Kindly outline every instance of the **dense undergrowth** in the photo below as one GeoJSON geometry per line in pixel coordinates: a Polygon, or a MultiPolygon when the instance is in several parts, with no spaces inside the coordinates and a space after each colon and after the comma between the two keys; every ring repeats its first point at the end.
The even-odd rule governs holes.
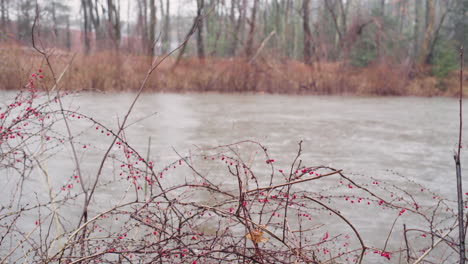
{"type": "MultiPolygon", "coordinates": [[[[210,92],[235,93],[316,94],[320,95],[343,94],[368,95],[425,96],[455,96],[457,79],[456,72],[444,74],[444,77],[432,74],[434,70],[414,66],[407,63],[395,63],[389,58],[371,63],[366,67],[353,67],[343,62],[320,62],[309,66],[297,61],[276,59],[260,55],[254,61],[241,58],[208,58],[201,60],[194,58],[184,58],[177,67],[173,67],[175,61],[169,57],[159,68],[158,72],[149,78],[145,92],[210,92]]],[[[96,90],[106,92],[129,91],[137,91],[151,62],[151,58],[143,56],[129,55],[113,52],[104,52],[86,56],[80,54],[76,55],[69,70],[65,74],[63,80],[66,85],[62,88],[71,91],[96,90]]],[[[43,58],[34,51],[12,46],[0,48],[0,89],[15,90],[25,82],[31,70],[45,66],[43,58]]],[[[51,51],[51,62],[56,71],[63,69],[74,55],[57,50],[51,51]]],[[[50,87],[54,84],[49,72],[45,68],[44,83],[50,87]]]]}

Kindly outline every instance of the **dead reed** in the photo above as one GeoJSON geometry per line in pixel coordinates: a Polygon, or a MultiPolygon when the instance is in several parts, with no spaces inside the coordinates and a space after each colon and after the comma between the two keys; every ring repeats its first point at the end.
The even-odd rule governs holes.
{"type": "MultiPolygon", "coordinates": [[[[330,95],[333,94],[417,96],[454,96],[458,93],[453,87],[457,80],[455,73],[445,81],[447,89],[440,89],[437,78],[431,77],[428,69],[415,72],[410,65],[389,63],[384,61],[375,63],[366,68],[354,68],[338,62],[322,62],[309,66],[297,61],[275,59],[265,56],[260,56],[252,63],[242,58],[207,58],[202,61],[195,58],[185,58],[176,68],[172,67],[174,61],[170,58],[160,65],[158,73],[149,78],[145,92],[176,92],[264,93],[330,95]]],[[[136,91],[151,61],[149,57],[121,54],[113,52],[102,52],[88,56],[77,54],[70,70],[64,76],[65,89],[72,91],[98,90],[103,92],[136,91]]],[[[32,69],[44,68],[45,60],[34,51],[13,46],[0,48],[0,89],[11,90],[19,89],[32,69]]],[[[58,71],[66,66],[73,55],[55,50],[51,59],[54,68],[58,71]]],[[[51,85],[54,81],[47,77],[44,79],[46,85],[51,85]]]]}

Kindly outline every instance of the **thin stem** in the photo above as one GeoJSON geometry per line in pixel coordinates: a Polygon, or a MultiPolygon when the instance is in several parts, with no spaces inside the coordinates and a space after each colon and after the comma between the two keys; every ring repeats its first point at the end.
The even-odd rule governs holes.
{"type": "Polygon", "coordinates": [[[460,263],[461,264],[465,263],[465,242],[464,219],[463,191],[462,185],[461,164],[460,157],[461,153],[462,125],[462,111],[463,89],[463,54],[464,56],[463,45],[460,49],[460,76],[459,99],[459,132],[458,149],[457,153],[454,158],[455,159],[456,167],[457,192],[458,212],[459,239],[460,263]]]}
{"type": "Polygon", "coordinates": [[[338,212],[321,202],[313,198],[308,196],[304,196],[304,198],[308,199],[315,202],[316,203],[320,204],[322,206],[332,212],[339,217],[348,224],[356,235],[361,245],[361,253],[358,264],[362,263],[367,247],[364,243],[363,240],[360,235],[356,228],[351,224],[351,222],[344,217],[338,212]]]}

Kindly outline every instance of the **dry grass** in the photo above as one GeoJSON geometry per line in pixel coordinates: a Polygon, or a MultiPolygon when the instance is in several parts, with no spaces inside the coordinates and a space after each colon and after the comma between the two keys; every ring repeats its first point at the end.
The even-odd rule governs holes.
{"type": "MultiPolygon", "coordinates": [[[[338,62],[322,62],[309,66],[297,61],[273,59],[260,56],[255,62],[251,63],[242,58],[207,58],[203,61],[193,58],[185,58],[177,68],[173,69],[174,60],[169,59],[160,67],[158,73],[152,76],[148,83],[147,92],[215,92],[238,93],[242,92],[259,93],[303,94],[318,94],[322,95],[333,94],[382,95],[453,96],[456,91],[456,75],[446,80],[446,90],[438,88],[436,79],[428,74],[429,70],[419,70],[416,74],[409,65],[377,63],[362,69],[352,68],[338,62]]],[[[150,63],[150,57],[104,52],[88,56],[78,54],[63,81],[64,89],[73,90],[130,91],[138,88],[150,63]]],[[[25,77],[44,67],[42,58],[32,50],[10,46],[0,48],[0,89],[12,90],[21,88],[27,81],[25,77]]],[[[73,55],[56,51],[52,56],[52,63],[57,76],[70,60],[73,55]]],[[[53,83],[50,72],[43,72],[46,86],[53,83]]]]}

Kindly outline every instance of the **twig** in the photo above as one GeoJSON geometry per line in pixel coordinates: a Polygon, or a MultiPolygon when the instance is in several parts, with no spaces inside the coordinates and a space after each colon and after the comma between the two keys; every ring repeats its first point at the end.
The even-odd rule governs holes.
{"type": "Polygon", "coordinates": [[[460,76],[459,99],[459,131],[458,146],[458,150],[454,158],[456,166],[457,193],[458,213],[459,238],[460,264],[465,263],[465,242],[464,219],[463,191],[462,185],[461,164],[460,160],[462,139],[462,111],[463,89],[463,54],[464,56],[463,45],[460,49],[460,76]]]}
{"type": "Polygon", "coordinates": [[[384,246],[382,250],[382,252],[385,252],[387,247],[388,242],[392,233],[396,223],[400,215],[398,215],[395,219],[390,229],[386,240],[384,246]]]}
{"type": "MultiPolygon", "coordinates": [[[[455,227],[453,227],[450,229],[437,241],[436,242],[432,247],[424,252],[424,254],[419,257],[413,264],[417,264],[421,262],[432,250],[436,248],[437,245],[441,243],[444,239],[455,227]]],[[[464,263],[463,261],[462,263],[464,263]]]]}
{"type": "Polygon", "coordinates": [[[39,222],[25,237],[25,238],[16,245],[16,247],[11,250],[0,262],[0,264],[1,264],[5,263],[9,256],[11,256],[16,250],[17,249],[21,246],[22,246],[25,241],[28,240],[31,235],[40,227],[41,223],[39,222]]]}
{"type": "Polygon", "coordinates": [[[274,36],[276,32],[276,30],[273,30],[262,42],[260,46],[257,50],[254,56],[249,60],[248,64],[252,64],[253,63],[264,48],[266,43],[268,42],[270,38],[274,36]]]}
{"type": "Polygon", "coordinates": [[[52,256],[49,260],[49,261],[53,261],[57,256],[63,252],[66,248],[71,239],[76,235],[83,229],[91,223],[95,221],[104,215],[113,211],[119,208],[121,208],[132,204],[135,202],[130,202],[128,203],[122,204],[100,213],[95,216],[80,226],[71,233],[61,249],[52,256]]]}
{"type": "Polygon", "coordinates": [[[406,260],[408,264],[410,263],[410,250],[408,241],[407,236],[406,224],[403,224],[404,233],[404,237],[406,248],[406,254],[407,252],[406,260]]]}
{"type": "Polygon", "coordinates": [[[342,170],[338,170],[330,173],[317,176],[299,180],[282,184],[277,185],[273,186],[263,187],[247,191],[246,192],[246,193],[250,193],[260,191],[269,190],[278,188],[286,186],[304,182],[308,181],[315,180],[325,177],[340,173],[342,172],[342,170]]]}
{"type": "Polygon", "coordinates": [[[366,247],[359,233],[353,225],[344,217],[339,213],[338,212],[319,201],[313,198],[306,195],[305,194],[305,198],[315,202],[319,204],[327,209],[332,212],[339,217],[349,225],[357,237],[361,245],[361,249],[362,249],[358,264],[361,264],[363,260],[367,246],[366,247]]]}

